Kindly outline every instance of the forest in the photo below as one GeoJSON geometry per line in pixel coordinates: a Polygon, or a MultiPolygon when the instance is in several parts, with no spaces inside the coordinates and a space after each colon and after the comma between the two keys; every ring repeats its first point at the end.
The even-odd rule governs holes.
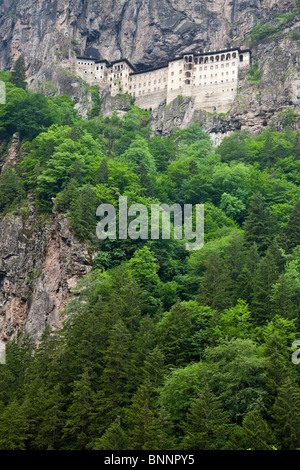
{"type": "Polygon", "coordinates": [[[99,102],[95,100],[86,119],[79,117],[70,96],[46,96],[30,91],[7,72],[0,72],[0,79],[6,83],[6,104],[0,106],[0,158],[5,155],[15,133],[19,133],[22,145],[17,166],[6,165],[0,175],[0,214],[28,215],[29,204],[33,205],[41,220],[64,213],[74,234],[95,253],[92,272],[82,279],[72,293],[65,311],[63,329],[56,331],[46,328],[38,347],[30,336],[21,336],[7,343],[6,365],[0,365],[0,450],[294,450],[300,448],[300,366],[292,362],[292,343],[300,338],[300,138],[295,125],[297,116],[291,107],[283,111],[278,122],[272,122],[257,137],[238,129],[216,147],[197,122],[166,136],[152,135],[150,114],[134,106],[120,119],[115,112],[110,118],[99,115],[99,102]],[[119,196],[127,196],[129,204],[205,204],[205,245],[200,251],[186,251],[185,240],[98,240],[96,236],[96,208],[103,203],[113,204],[117,210],[119,196]]]}

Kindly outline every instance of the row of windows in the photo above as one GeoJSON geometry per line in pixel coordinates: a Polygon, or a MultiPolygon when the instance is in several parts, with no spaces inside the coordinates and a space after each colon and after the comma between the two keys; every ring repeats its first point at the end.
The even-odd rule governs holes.
{"type": "MultiPolygon", "coordinates": [[[[237,57],[237,53],[235,51],[234,53],[220,54],[222,55],[219,54],[215,56],[199,57],[194,57],[193,55],[187,56],[184,57],[185,64],[186,63],[190,63],[194,62],[196,64],[206,63],[213,62],[225,61],[238,58],[237,57]]],[[[243,56],[241,53],[240,58],[240,60],[243,61],[243,56]]]]}
{"type": "MultiPolygon", "coordinates": [[[[225,83],[230,81],[229,79],[225,79],[227,80],[222,80],[218,81],[218,80],[207,82],[199,82],[198,86],[215,85],[213,84],[225,83]]],[[[190,79],[186,79],[184,83],[189,85],[193,83],[191,81],[190,79]]],[[[233,82],[235,82],[235,78],[232,78],[231,81],[233,82]]]]}
{"type": "MultiPolygon", "coordinates": [[[[132,95],[135,96],[137,95],[138,96],[146,94],[150,94],[154,92],[164,91],[163,90],[163,88],[157,87],[153,88],[155,89],[141,90],[137,93],[136,92],[132,92],[132,95]]],[[[165,86],[165,91],[167,88],[167,86],[165,86]]],[[[130,88],[131,90],[131,87],[130,88]]]]}
{"type": "MultiPolygon", "coordinates": [[[[141,96],[147,94],[151,94],[154,91],[150,89],[146,92],[145,90],[141,91],[138,92],[138,94],[135,92],[132,93],[133,96],[141,96]]],[[[229,89],[223,89],[222,92],[224,93],[225,91],[229,92],[231,90],[229,89]]],[[[159,91],[159,87],[157,90],[156,89],[155,87],[154,92],[159,91]]],[[[234,88],[231,88],[232,93],[234,90],[234,88]]],[[[180,85],[179,89],[183,88],[180,85]]],[[[170,89],[173,90],[173,88],[170,89]]]]}
{"type": "MultiPolygon", "coordinates": [[[[220,76],[225,76],[223,75],[229,76],[229,72],[227,71],[226,73],[221,71],[220,76]]],[[[192,76],[190,72],[186,72],[185,76],[188,78],[191,78],[192,76]]],[[[213,76],[217,77],[219,76],[219,73],[214,73],[216,74],[210,74],[211,79],[213,76]]],[[[208,77],[205,73],[203,76],[203,78],[207,78],[208,77]]],[[[235,75],[235,70],[233,70],[232,73],[232,75],[235,75]]],[[[196,77],[194,74],[193,76],[194,80],[196,77]]],[[[199,78],[202,79],[202,75],[200,75],[199,78]]],[[[181,81],[181,78],[179,78],[179,81],[181,81]]],[[[172,82],[173,84],[173,79],[172,82]]]]}
{"type": "MultiPolygon", "coordinates": [[[[227,80],[218,80],[207,82],[200,82],[199,81],[198,86],[202,86],[211,85],[229,82],[229,79],[225,79],[227,80]]],[[[163,88],[159,87],[154,87],[154,89],[148,89],[147,92],[150,93],[162,90],[163,88]]],[[[131,84],[129,87],[129,90],[133,90],[132,89],[136,90],[137,86],[135,84],[132,88],[131,84]]],[[[189,85],[191,84],[191,80],[187,79],[184,83],[189,85]]],[[[146,90],[145,89],[143,90],[139,90],[139,94],[144,94],[146,90]]],[[[232,82],[234,82],[236,78],[232,78],[232,82]]],[[[165,89],[167,89],[167,85],[165,85],[165,89]]],[[[179,85],[179,88],[181,88],[181,85],[179,85]]],[[[141,88],[141,86],[138,87],[141,88]]],[[[173,88],[170,89],[173,90],[173,88]]]]}
{"type": "Polygon", "coordinates": [[[95,63],[94,62],[88,63],[90,62],[86,63],[88,62],[77,62],[78,65],[95,65],[95,63]]]}
{"type": "MultiPolygon", "coordinates": [[[[158,72],[160,73],[155,73],[155,72],[147,74],[146,79],[149,79],[153,77],[151,76],[157,77],[159,74],[160,76],[162,75],[162,71],[158,72]]],[[[131,83],[134,79],[134,81],[139,80],[144,80],[145,78],[145,76],[141,75],[137,76],[131,77],[130,78],[131,83]]],[[[164,78],[164,81],[166,81],[166,78],[164,78]]]]}
{"type": "MultiPolygon", "coordinates": [[[[148,89],[148,93],[152,92],[155,91],[153,92],[164,90],[162,89],[167,89],[167,85],[163,86],[165,87],[159,87],[161,86],[155,87],[153,88],[155,89],[148,89]]],[[[133,88],[130,84],[129,89],[130,91],[132,88],[136,89],[136,85],[135,84],[133,88]]],[[[139,93],[143,92],[144,94],[145,90],[141,90],[140,92],[139,90],[139,93]]]]}
{"type": "MultiPolygon", "coordinates": [[[[147,86],[147,82],[141,83],[141,81],[138,85],[136,84],[135,83],[134,88],[136,88],[138,86],[140,89],[143,85],[145,87],[147,86]]],[[[162,81],[161,79],[157,80],[154,80],[154,85],[162,83],[162,81]]],[[[148,86],[151,86],[152,84],[152,83],[150,80],[148,83],[148,86]]],[[[168,81],[166,79],[166,78],[163,81],[164,82],[168,81]]]]}

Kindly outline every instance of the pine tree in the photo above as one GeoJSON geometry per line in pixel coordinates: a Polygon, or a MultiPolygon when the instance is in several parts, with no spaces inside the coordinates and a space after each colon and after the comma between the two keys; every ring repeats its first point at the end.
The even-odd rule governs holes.
{"type": "Polygon", "coordinates": [[[189,450],[214,450],[221,449],[224,447],[228,433],[226,426],[229,424],[228,418],[222,407],[218,398],[206,387],[199,393],[198,397],[193,401],[188,414],[186,423],[183,427],[184,431],[183,448],[189,450]]]}
{"type": "Polygon", "coordinates": [[[71,226],[79,237],[84,240],[90,239],[95,237],[96,231],[97,218],[96,217],[97,199],[92,186],[89,184],[76,193],[76,198],[73,199],[71,203],[71,226]]]}
{"type": "Polygon", "coordinates": [[[19,88],[25,89],[27,88],[26,77],[26,71],[25,60],[23,55],[21,55],[17,60],[14,65],[14,67],[12,71],[10,82],[19,88]]]}
{"type": "Polygon", "coordinates": [[[298,386],[289,379],[280,387],[273,411],[273,417],[276,424],[275,431],[281,444],[283,450],[299,450],[300,446],[300,391],[298,386]]]}
{"type": "Polygon", "coordinates": [[[127,437],[125,431],[122,429],[120,416],[118,416],[113,423],[109,426],[101,437],[101,438],[96,440],[89,448],[93,450],[115,450],[113,451],[119,450],[119,451],[127,449],[127,437]]]}
{"type": "Polygon", "coordinates": [[[268,410],[273,406],[277,396],[279,388],[286,382],[291,375],[292,362],[290,360],[289,353],[286,342],[283,324],[286,320],[279,316],[277,319],[278,324],[276,326],[276,319],[269,323],[265,329],[264,355],[266,358],[266,378],[265,387],[267,392],[266,403],[268,410]]]}
{"type": "Polygon", "coordinates": [[[298,132],[296,132],[295,139],[293,147],[293,154],[297,160],[298,159],[300,158],[300,133],[298,132]]]}
{"type": "Polygon", "coordinates": [[[247,303],[250,303],[253,295],[254,289],[254,281],[260,258],[257,246],[254,242],[248,249],[245,258],[244,266],[243,267],[238,275],[237,280],[235,284],[235,290],[237,298],[240,298],[247,301],[247,303]]]}
{"type": "Polygon", "coordinates": [[[285,318],[289,318],[291,319],[296,317],[298,312],[296,311],[298,310],[291,300],[292,294],[290,287],[288,283],[284,274],[282,274],[279,278],[277,282],[273,287],[273,290],[271,298],[272,308],[274,315],[280,315],[285,318]]]}
{"type": "Polygon", "coordinates": [[[108,168],[107,159],[105,158],[103,158],[99,167],[96,173],[95,178],[95,185],[100,184],[106,184],[108,181],[108,176],[109,172],[108,168]]]}
{"type": "Polygon", "coordinates": [[[230,277],[228,269],[218,253],[214,253],[208,260],[206,263],[206,270],[200,286],[198,300],[200,304],[209,306],[213,309],[222,310],[231,306],[233,302],[230,295],[233,287],[231,278],[230,277]]]}
{"type": "Polygon", "coordinates": [[[286,239],[285,243],[287,250],[288,253],[291,253],[296,246],[300,245],[300,201],[297,201],[290,215],[285,231],[285,239],[286,239]]]}
{"type": "Polygon", "coordinates": [[[157,404],[157,394],[150,379],[147,379],[139,388],[133,397],[131,406],[127,409],[126,416],[126,420],[128,428],[129,449],[136,450],[163,450],[168,440],[168,436],[171,432],[171,425],[167,413],[163,410],[159,410],[157,404]]]}
{"type": "Polygon", "coordinates": [[[10,208],[10,207],[17,199],[20,193],[19,187],[18,185],[17,176],[14,168],[8,168],[3,169],[3,170],[0,176],[0,212],[4,211],[10,208]]]}
{"type": "Polygon", "coordinates": [[[248,214],[246,218],[244,227],[245,231],[245,241],[249,244],[256,243],[260,252],[266,251],[269,246],[272,239],[273,239],[276,232],[276,225],[275,220],[268,205],[265,201],[261,193],[256,193],[253,197],[250,203],[248,214]]]}
{"type": "Polygon", "coordinates": [[[232,433],[227,447],[231,450],[269,450],[274,449],[275,439],[271,430],[266,420],[262,416],[258,409],[250,410],[242,421],[242,426],[237,426],[232,433]]]}
{"type": "Polygon", "coordinates": [[[128,404],[131,380],[131,374],[135,375],[135,371],[132,371],[132,364],[129,360],[129,352],[131,340],[130,335],[123,321],[120,318],[114,325],[109,336],[109,344],[104,359],[104,368],[101,380],[101,388],[98,392],[97,399],[101,411],[109,422],[113,420],[120,414],[122,407],[128,404]]]}
{"type": "Polygon", "coordinates": [[[258,324],[262,324],[272,317],[272,306],[271,302],[272,288],[278,278],[279,272],[272,251],[268,250],[265,256],[260,260],[254,282],[254,291],[251,305],[251,309],[253,312],[253,316],[258,324]]]}
{"type": "Polygon", "coordinates": [[[0,416],[0,450],[26,450],[26,444],[29,438],[28,432],[29,430],[29,422],[24,412],[24,408],[17,399],[13,399],[10,404],[5,407],[0,416]]]}
{"type": "Polygon", "coordinates": [[[41,416],[41,421],[33,437],[33,445],[34,449],[45,450],[59,450],[61,443],[61,439],[62,431],[65,420],[65,414],[64,409],[66,400],[63,394],[61,384],[58,384],[50,389],[45,390],[43,396],[43,412],[41,416]]]}
{"type": "Polygon", "coordinates": [[[91,417],[92,417],[93,405],[93,393],[90,374],[90,372],[87,368],[73,384],[73,390],[71,393],[71,403],[66,413],[66,420],[63,432],[63,440],[67,442],[69,449],[78,450],[85,450],[90,440],[89,430],[91,417]]]}

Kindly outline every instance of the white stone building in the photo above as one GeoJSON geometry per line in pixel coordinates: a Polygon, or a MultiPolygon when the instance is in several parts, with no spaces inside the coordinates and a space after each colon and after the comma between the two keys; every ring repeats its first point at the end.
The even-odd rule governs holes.
{"type": "Polygon", "coordinates": [[[239,84],[239,79],[243,71],[249,68],[251,60],[250,50],[242,50],[236,47],[235,49],[195,54],[189,53],[171,60],[164,66],[141,71],[136,71],[133,65],[125,59],[110,63],[105,60],[97,60],[92,58],[76,57],[76,73],[90,84],[98,84],[100,88],[108,90],[114,96],[120,93],[127,93],[136,98],[136,105],[142,108],[151,110],[157,107],[165,100],[168,104],[180,95],[186,97],[194,97],[196,109],[201,109],[211,112],[227,112],[236,97],[239,84]]]}

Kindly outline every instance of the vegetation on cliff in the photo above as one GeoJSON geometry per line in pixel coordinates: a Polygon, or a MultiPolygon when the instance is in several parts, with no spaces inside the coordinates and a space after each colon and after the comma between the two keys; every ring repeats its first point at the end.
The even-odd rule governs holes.
{"type": "Polygon", "coordinates": [[[0,132],[3,154],[15,131],[20,134],[23,146],[17,167],[6,165],[0,176],[0,208],[2,215],[28,206],[27,194],[31,193],[37,211],[50,214],[53,208],[69,217],[72,230],[98,252],[92,273],[83,278],[73,293],[66,309],[67,319],[61,331],[51,331],[47,328],[37,348],[28,336],[7,344],[7,364],[0,366],[0,449],[92,449],[96,450],[237,449],[300,449],[299,367],[291,362],[292,342],[299,339],[300,241],[299,134],[292,129],[296,117],[290,109],[282,115],[282,131],[271,126],[255,138],[244,131],[236,131],[216,148],[198,124],[176,130],[168,137],[152,136],[148,113],[132,106],[123,118],[94,116],[85,121],[77,115],[70,97],[47,97],[13,86],[7,73],[0,76],[7,83],[7,104],[0,107],[0,132]],[[205,204],[205,247],[201,250],[189,253],[181,240],[121,240],[100,242],[96,237],[96,207],[102,203],[118,204],[119,195],[127,196],[130,203],[205,204]]]}

